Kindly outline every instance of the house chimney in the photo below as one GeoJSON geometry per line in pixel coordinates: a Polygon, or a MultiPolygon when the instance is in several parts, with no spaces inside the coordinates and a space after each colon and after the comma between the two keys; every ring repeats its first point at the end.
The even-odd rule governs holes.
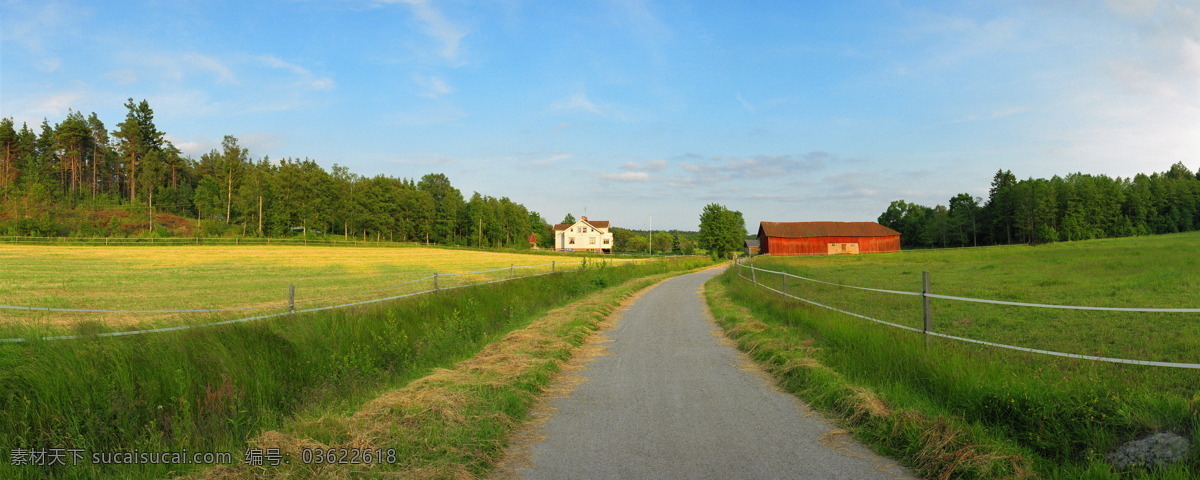
{"type": "Polygon", "coordinates": [[[586,221],[588,220],[587,216],[581,216],[582,221],[586,221]]]}

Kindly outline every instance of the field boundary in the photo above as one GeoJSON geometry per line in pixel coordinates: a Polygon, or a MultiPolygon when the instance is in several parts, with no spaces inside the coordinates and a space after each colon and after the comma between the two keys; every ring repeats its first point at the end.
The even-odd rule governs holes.
{"type": "MultiPolygon", "coordinates": [[[[16,337],[10,338],[0,338],[0,343],[15,343],[40,340],[45,341],[71,340],[89,338],[110,337],[169,332],[247,322],[296,314],[314,312],[369,304],[449,290],[504,282],[513,280],[543,276],[562,272],[554,271],[557,265],[586,265],[586,262],[561,263],[553,262],[545,264],[507,267],[497,269],[471,272],[438,273],[410,281],[357,293],[285,304],[264,306],[193,310],[101,310],[50,308],[0,305],[0,309],[45,311],[106,313],[172,313],[215,312],[252,309],[287,308],[288,311],[206,323],[126,331],[106,332],[91,334],[52,336],[31,338],[16,337]],[[428,280],[432,280],[432,288],[416,292],[340,304],[296,310],[294,306],[298,303],[311,303],[349,297],[384,290],[428,280]],[[500,272],[509,270],[510,276],[503,278],[451,286],[439,286],[438,277],[472,275],[500,272]],[[514,271],[518,268],[526,269],[550,266],[552,271],[530,275],[516,276],[514,271]]],[[[637,261],[633,259],[613,259],[595,263],[606,265],[613,261],[637,261]]]]}
{"type": "Polygon", "coordinates": [[[925,329],[906,326],[878,319],[826,305],[807,299],[792,295],[759,282],[754,272],[769,273],[819,283],[848,288],[894,294],[925,297],[926,301],[931,298],[1026,307],[1134,312],[1179,313],[1200,313],[1200,308],[1156,309],[1076,306],[1036,304],[939,295],[923,292],[910,292],[878,289],[840,284],[807,278],[784,272],[764,269],[742,262],[736,262],[739,277],[750,281],[755,285],[789,298],[873,322],[925,335],[993,347],[1046,355],[1112,363],[1174,368],[1200,369],[1200,364],[1139,360],[1066,353],[1004,344],[944,334],[925,329]],[[751,276],[747,277],[743,271],[750,269],[751,276]]]}

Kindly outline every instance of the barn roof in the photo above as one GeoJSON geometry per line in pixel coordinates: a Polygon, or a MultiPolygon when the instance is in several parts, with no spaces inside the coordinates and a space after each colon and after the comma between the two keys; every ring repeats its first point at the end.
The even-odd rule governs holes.
{"type": "Polygon", "coordinates": [[[760,233],[764,234],[769,237],[786,238],[837,237],[874,237],[899,236],[899,232],[874,222],[760,222],[760,233]]]}
{"type": "Polygon", "coordinates": [[[748,239],[744,241],[744,246],[747,247],[751,247],[756,248],[760,247],[760,243],[759,240],[755,239],[751,240],[752,239],[748,239]]]}

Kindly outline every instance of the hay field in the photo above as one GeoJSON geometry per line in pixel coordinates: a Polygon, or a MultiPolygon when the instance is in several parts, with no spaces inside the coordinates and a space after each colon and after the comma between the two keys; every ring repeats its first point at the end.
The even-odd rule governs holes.
{"type": "MultiPolygon", "coordinates": [[[[555,258],[546,256],[415,247],[389,248],[366,248],[323,246],[64,246],[2,245],[0,251],[0,305],[103,310],[171,310],[286,305],[290,285],[295,285],[297,309],[394,295],[432,288],[432,280],[391,288],[387,287],[432,275],[495,269],[513,266],[579,262],[579,258],[555,258]]],[[[0,331],[33,328],[61,331],[85,324],[107,328],[125,329],[140,326],[158,326],[247,316],[281,311],[275,308],[200,314],[94,313],[0,310],[0,331]]],[[[454,276],[438,279],[441,287],[481,280],[482,276],[454,276]]],[[[549,267],[516,270],[518,276],[547,271],[549,267]]],[[[489,275],[507,277],[507,271],[489,275]]]]}

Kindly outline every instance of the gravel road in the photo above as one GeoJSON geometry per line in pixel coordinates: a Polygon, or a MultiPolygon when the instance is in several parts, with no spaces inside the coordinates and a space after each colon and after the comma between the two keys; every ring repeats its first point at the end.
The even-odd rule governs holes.
{"type": "Polygon", "coordinates": [[[703,283],[720,272],[718,268],[670,279],[642,295],[617,321],[614,329],[608,332],[607,354],[592,359],[578,374],[585,378],[570,392],[550,402],[545,422],[535,422],[509,452],[500,476],[533,479],[685,479],[790,478],[809,479],[914,479],[893,461],[870,452],[792,396],[777,389],[769,378],[726,340],[713,321],[701,295],[703,283]]]}

